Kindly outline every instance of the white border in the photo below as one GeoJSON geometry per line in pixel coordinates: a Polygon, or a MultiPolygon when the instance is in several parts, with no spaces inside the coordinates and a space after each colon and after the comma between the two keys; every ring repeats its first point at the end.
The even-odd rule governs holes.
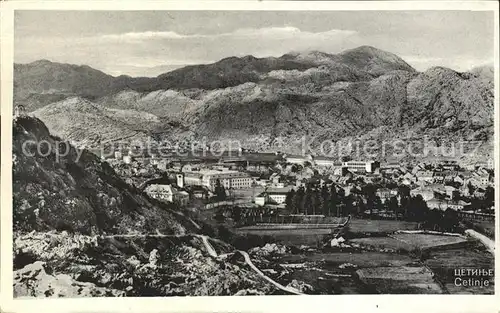
{"type": "MultiPolygon", "coordinates": [[[[15,2],[1,2],[1,84],[1,120],[2,153],[1,168],[1,261],[0,308],[2,312],[127,312],[222,312],[311,311],[338,312],[342,311],[357,312],[420,312],[424,311],[437,312],[498,312],[500,305],[499,297],[498,274],[496,281],[495,296],[468,295],[368,295],[306,296],[195,297],[153,298],[105,298],[14,300],[12,296],[12,187],[12,156],[11,152],[12,138],[11,118],[12,114],[13,32],[13,10],[213,10],[309,10],[313,11],[326,10],[346,11],[351,10],[458,10],[495,11],[495,120],[496,238],[496,248],[499,249],[499,180],[500,156],[499,152],[500,110],[498,103],[499,95],[499,48],[499,24],[498,3],[494,1],[438,1],[434,2],[420,1],[371,1],[367,2],[343,1],[337,2],[315,1],[302,2],[296,1],[236,1],[173,1],[169,2],[123,1],[17,1],[15,2]]],[[[499,269],[500,259],[495,258],[496,269],[499,269]]]]}

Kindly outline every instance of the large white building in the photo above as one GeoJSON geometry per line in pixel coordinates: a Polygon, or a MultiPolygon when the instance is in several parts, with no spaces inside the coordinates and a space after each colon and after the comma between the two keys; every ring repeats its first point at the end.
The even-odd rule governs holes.
{"type": "MultiPolygon", "coordinates": [[[[223,169],[221,170],[208,170],[204,169],[199,171],[187,172],[182,173],[183,175],[183,185],[195,185],[204,186],[210,189],[210,190],[214,190],[218,179],[223,187],[226,189],[240,189],[251,188],[253,184],[253,178],[247,173],[236,171],[223,169]]],[[[177,177],[178,185],[181,178],[177,177]]]]}
{"type": "Polygon", "coordinates": [[[376,168],[380,167],[380,163],[375,161],[346,161],[348,162],[343,162],[343,167],[346,167],[349,171],[356,172],[365,172],[369,173],[374,172],[376,168]]]}
{"type": "Polygon", "coordinates": [[[256,196],[254,200],[257,205],[272,204],[278,204],[276,205],[284,204],[286,200],[287,193],[292,189],[288,188],[284,187],[286,188],[276,188],[268,189],[260,194],[256,196]]]}

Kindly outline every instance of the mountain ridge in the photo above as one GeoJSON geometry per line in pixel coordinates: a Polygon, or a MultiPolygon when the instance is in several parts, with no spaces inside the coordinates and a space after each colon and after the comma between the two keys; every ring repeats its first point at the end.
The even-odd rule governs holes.
{"type": "MultiPolygon", "coordinates": [[[[439,142],[460,139],[479,139],[484,142],[492,141],[493,134],[493,74],[486,68],[461,73],[444,67],[433,67],[419,73],[396,55],[368,46],[363,46],[336,54],[330,54],[318,51],[285,54],[280,57],[258,58],[251,56],[226,58],[211,64],[189,66],[160,75],[154,80],[120,76],[121,81],[108,90],[105,95],[89,100],[108,110],[118,110],[124,116],[133,116],[124,111],[152,113],[152,121],[146,126],[139,118],[131,117],[128,128],[141,129],[144,136],[170,140],[194,140],[205,137],[210,140],[238,139],[250,147],[258,149],[273,149],[269,143],[278,138],[289,144],[304,136],[314,136],[318,144],[327,139],[338,140],[378,133],[376,129],[387,128],[394,139],[401,138],[402,133],[410,131],[424,136],[428,134],[439,142]]],[[[93,128],[77,122],[73,126],[84,129],[76,140],[84,140],[86,132],[102,131],[103,138],[113,139],[104,131],[109,128],[107,122],[96,116],[93,128]]],[[[48,117],[47,110],[39,109],[34,112],[53,130],[59,120],[64,120],[64,110],[48,117]]],[[[66,126],[54,132],[66,138],[71,132],[71,125],[66,126]]],[[[118,122],[111,126],[110,134],[125,133],[118,122]]],[[[74,121],[85,120],[75,115],[74,121]]]]}

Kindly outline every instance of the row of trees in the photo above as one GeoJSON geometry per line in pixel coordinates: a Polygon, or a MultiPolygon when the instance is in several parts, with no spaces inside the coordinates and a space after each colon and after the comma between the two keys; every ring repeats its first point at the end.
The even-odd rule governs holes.
{"type": "Polygon", "coordinates": [[[376,194],[377,187],[372,184],[368,184],[359,189],[353,188],[348,196],[345,195],[344,189],[338,188],[333,184],[330,186],[317,187],[312,185],[305,187],[301,187],[296,191],[292,190],[287,194],[286,201],[286,208],[293,214],[305,214],[309,215],[320,214],[328,216],[337,216],[360,215],[367,211],[372,215],[375,209],[379,211],[383,210],[389,213],[396,218],[402,218],[414,221],[425,221],[429,210],[426,203],[421,196],[411,197],[409,188],[405,186],[399,188],[397,197],[395,196],[388,199],[384,203],[376,194]]]}
{"type": "Polygon", "coordinates": [[[309,186],[306,188],[302,186],[296,191],[292,190],[287,194],[285,202],[286,204],[286,208],[293,214],[305,214],[309,215],[322,214],[327,216],[334,215],[341,215],[339,211],[342,205],[341,200],[345,198],[342,188],[338,190],[332,183],[331,187],[324,185],[319,188],[313,186],[309,186]]]}

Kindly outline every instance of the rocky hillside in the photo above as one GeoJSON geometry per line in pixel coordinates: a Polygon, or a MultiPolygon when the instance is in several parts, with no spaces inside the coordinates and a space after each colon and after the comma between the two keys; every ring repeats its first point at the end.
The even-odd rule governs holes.
{"type": "Polygon", "coordinates": [[[32,231],[63,230],[85,234],[126,233],[140,232],[144,233],[160,231],[165,234],[182,234],[196,230],[196,224],[173,209],[157,203],[143,195],[140,191],[124,183],[107,163],[103,162],[93,154],[84,150],[78,150],[70,145],[66,146],[64,141],[51,135],[46,127],[39,119],[28,117],[20,117],[13,124],[13,206],[15,231],[32,231]]]}
{"type": "Polygon", "coordinates": [[[30,114],[42,120],[48,126],[50,133],[70,141],[77,141],[81,144],[86,145],[94,145],[98,144],[100,140],[110,141],[129,140],[143,140],[149,136],[151,126],[159,123],[160,119],[154,115],[143,111],[112,109],[92,102],[82,97],[72,97],[41,108],[30,114]]]}
{"type": "MultiPolygon", "coordinates": [[[[89,123],[57,123],[66,114],[73,114],[71,121],[88,119],[77,108],[74,113],[66,113],[60,106],[71,108],[75,100],[68,99],[33,112],[61,137],[84,141],[100,133],[104,139],[114,140],[118,134],[127,134],[133,137],[134,130],[140,135],[177,140],[202,138],[213,139],[238,139],[247,147],[268,151],[276,141],[281,142],[281,150],[298,151],[302,136],[314,137],[312,147],[318,147],[323,140],[373,139],[378,140],[408,140],[408,133],[420,142],[425,135],[437,143],[477,140],[485,144],[486,157],[492,157],[492,151],[488,152],[493,138],[493,74],[488,68],[478,68],[469,73],[459,73],[447,68],[437,67],[419,73],[396,55],[366,45],[334,55],[320,52],[286,54],[278,58],[231,57],[212,64],[185,67],[150,79],[140,78],[118,77],[105,94],[86,104],[126,115],[125,111],[148,113],[148,124],[141,118],[127,118],[126,123],[118,117],[110,123],[110,111],[103,115],[102,120],[89,123]],[[107,126],[94,127],[103,124],[107,126]]],[[[81,93],[82,98],[90,99],[81,93]]]]}
{"type": "Polygon", "coordinates": [[[157,202],[121,180],[110,166],[91,153],[68,146],[60,138],[52,136],[40,120],[30,117],[19,117],[13,124],[13,231],[14,297],[83,297],[106,296],[169,296],[274,294],[277,290],[244,262],[242,257],[238,257],[234,248],[222,241],[201,235],[202,231],[215,232],[209,228],[203,228],[172,206],[157,202]]]}

